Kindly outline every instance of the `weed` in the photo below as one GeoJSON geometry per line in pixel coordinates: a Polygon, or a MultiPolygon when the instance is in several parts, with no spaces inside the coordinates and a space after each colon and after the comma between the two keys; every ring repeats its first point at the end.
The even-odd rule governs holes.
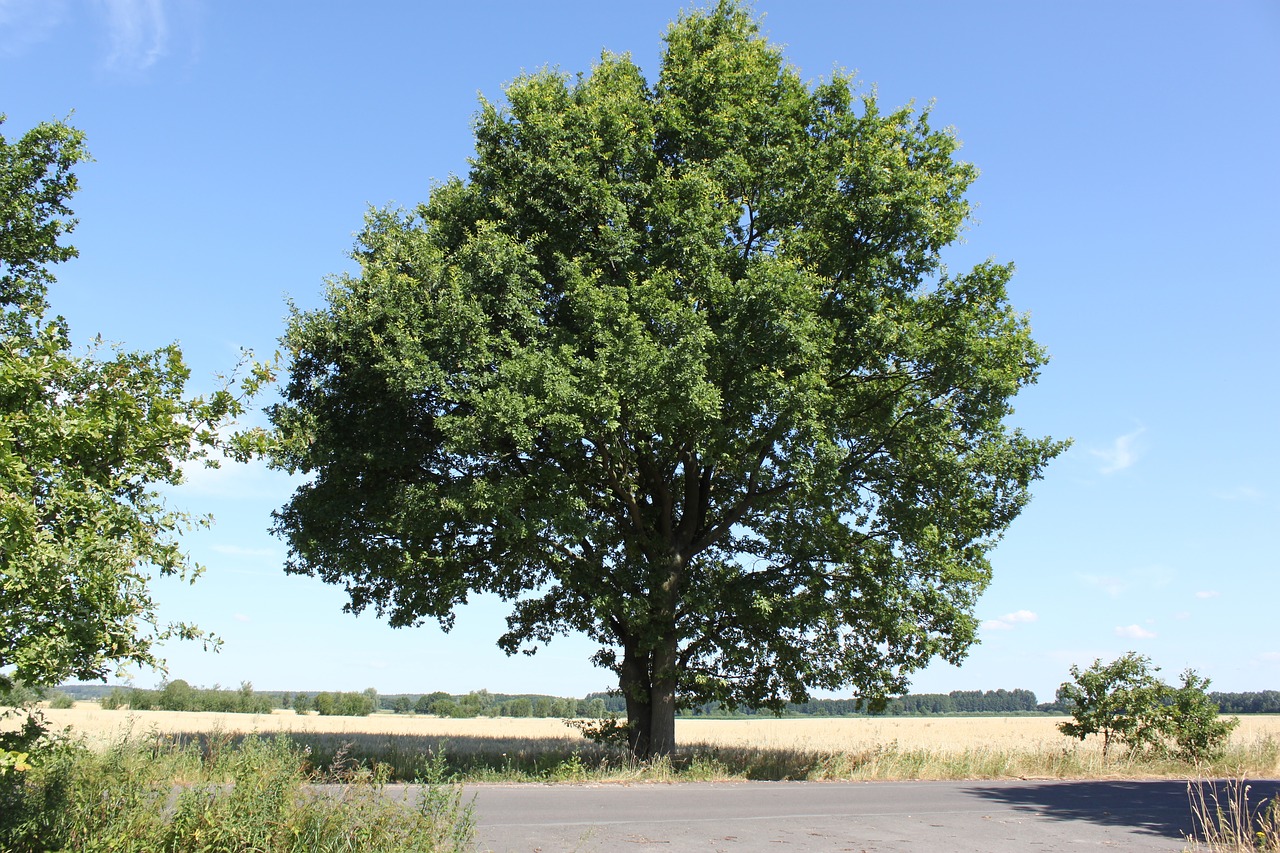
{"type": "Polygon", "coordinates": [[[310,774],[307,751],[286,738],[231,737],[185,738],[155,737],[123,738],[100,752],[75,744],[53,744],[36,752],[27,775],[3,789],[7,798],[0,822],[0,849],[24,853],[68,849],[93,853],[166,850],[175,853],[214,853],[249,850],[277,853],[312,851],[460,851],[468,848],[474,829],[474,816],[455,785],[424,784],[405,792],[406,806],[387,791],[389,768],[339,755],[323,775],[310,774]]]}
{"type": "Polygon", "coordinates": [[[1189,839],[1196,851],[1205,850],[1211,853],[1272,853],[1280,850],[1280,797],[1274,797],[1257,805],[1250,802],[1250,786],[1245,778],[1237,778],[1224,788],[1212,781],[1188,782],[1188,794],[1196,830],[1189,839]]]}

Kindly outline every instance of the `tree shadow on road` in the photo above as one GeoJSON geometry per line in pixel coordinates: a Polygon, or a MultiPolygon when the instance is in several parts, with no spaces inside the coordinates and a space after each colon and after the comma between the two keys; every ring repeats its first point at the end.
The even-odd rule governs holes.
{"type": "MultiPolygon", "coordinates": [[[[1057,781],[1010,783],[988,786],[976,784],[968,790],[974,795],[1041,819],[1089,822],[1106,826],[1126,827],[1148,835],[1185,840],[1197,830],[1187,780],[1108,780],[1103,781],[1057,781]]],[[[1256,803],[1280,795],[1280,780],[1250,781],[1252,799],[1256,803]]],[[[1235,784],[1227,780],[1210,783],[1225,802],[1235,784]]]]}

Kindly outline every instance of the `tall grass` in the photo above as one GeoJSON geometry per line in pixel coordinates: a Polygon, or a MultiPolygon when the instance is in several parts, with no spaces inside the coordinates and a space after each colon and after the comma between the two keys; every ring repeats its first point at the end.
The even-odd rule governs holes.
{"type": "Polygon", "coordinates": [[[284,737],[234,738],[216,735],[187,739],[159,736],[122,738],[104,750],[92,750],[63,739],[44,744],[30,770],[0,776],[0,849],[22,853],[62,850],[122,853],[204,853],[346,851],[459,851],[469,848],[475,821],[457,786],[441,785],[442,767],[434,767],[434,780],[415,789],[407,804],[387,795],[388,770],[338,753],[323,773],[317,773],[305,748],[284,737]]]}
{"type": "Polygon", "coordinates": [[[1172,759],[1112,754],[1104,757],[1099,749],[1079,744],[965,748],[905,747],[893,742],[834,750],[775,746],[752,747],[699,743],[686,745],[668,759],[654,763],[633,762],[624,750],[575,739],[505,737],[292,733],[292,741],[304,749],[317,769],[328,768],[337,754],[383,769],[393,781],[415,782],[423,779],[429,768],[436,768],[453,782],[557,782],[766,780],[859,781],[1030,778],[1070,779],[1111,778],[1185,778],[1195,774],[1220,777],[1280,775],[1280,742],[1269,735],[1234,745],[1213,761],[1196,765],[1172,759]]]}
{"type": "Polygon", "coordinates": [[[1211,781],[1188,782],[1188,794],[1196,830],[1190,839],[1193,850],[1211,853],[1269,853],[1280,851],[1280,797],[1274,797],[1257,804],[1251,803],[1251,787],[1245,778],[1241,777],[1223,786],[1211,781]]]}

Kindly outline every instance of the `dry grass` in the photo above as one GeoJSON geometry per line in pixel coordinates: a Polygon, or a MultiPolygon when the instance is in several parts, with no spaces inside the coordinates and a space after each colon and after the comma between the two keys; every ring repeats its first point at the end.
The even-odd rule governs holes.
{"type": "Polygon", "coordinates": [[[310,750],[319,766],[344,749],[356,758],[390,766],[393,777],[412,781],[439,755],[447,753],[449,772],[474,781],[625,781],[681,779],[832,779],[867,780],[904,779],[1186,777],[1197,772],[1209,776],[1280,776],[1280,716],[1244,716],[1224,758],[1196,769],[1179,762],[1112,756],[1103,761],[1099,746],[1067,739],[1055,728],[1065,717],[766,718],[739,720],[682,719],[676,722],[680,754],[666,767],[637,767],[617,750],[596,746],[556,719],[504,718],[457,719],[380,714],[362,718],[299,716],[287,711],[264,715],[145,711],[104,711],[93,703],[78,703],[74,709],[45,711],[54,726],[67,726],[91,742],[104,743],[129,735],[188,740],[216,732],[224,735],[284,732],[310,750]]]}
{"type": "MultiPolygon", "coordinates": [[[[678,719],[677,738],[681,744],[772,749],[847,751],[896,745],[900,748],[959,752],[975,749],[1022,750],[1061,749],[1072,744],[1056,728],[1066,717],[1023,716],[1019,717],[904,717],[709,719],[678,719]]],[[[188,732],[266,733],[279,731],[310,734],[407,735],[449,738],[518,738],[576,742],[582,738],[558,719],[522,718],[452,719],[421,715],[376,714],[368,717],[325,717],[281,711],[266,715],[201,712],[103,710],[95,703],[77,702],[73,709],[43,711],[57,727],[67,726],[91,739],[109,739],[126,731],[167,733],[188,732]]],[[[1280,715],[1244,715],[1232,738],[1232,744],[1246,744],[1268,736],[1280,740],[1280,715]]]]}
{"type": "Polygon", "coordinates": [[[96,703],[76,702],[74,708],[65,710],[47,709],[42,712],[58,728],[69,726],[74,732],[94,741],[111,741],[127,731],[161,733],[214,732],[252,734],[282,732],[300,734],[361,735],[412,735],[436,737],[473,737],[500,736],[539,739],[543,738],[579,740],[578,733],[570,730],[558,719],[506,718],[453,719],[414,715],[377,714],[365,717],[298,715],[288,710],[278,710],[270,714],[245,714],[241,713],[103,710],[96,703]]]}

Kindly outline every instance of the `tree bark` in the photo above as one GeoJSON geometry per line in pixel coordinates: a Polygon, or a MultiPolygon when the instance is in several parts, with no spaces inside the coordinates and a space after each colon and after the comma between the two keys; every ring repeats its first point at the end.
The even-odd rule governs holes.
{"type": "Polygon", "coordinates": [[[676,747],[675,726],[676,700],[675,695],[678,678],[676,654],[677,644],[674,630],[667,636],[652,656],[653,664],[649,704],[650,721],[649,726],[649,759],[669,756],[676,747]]]}
{"type": "Polygon", "coordinates": [[[650,752],[651,714],[650,710],[651,692],[648,663],[649,655],[642,655],[634,642],[624,642],[624,654],[620,675],[620,687],[626,704],[628,732],[628,744],[631,755],[638,760],[648,760],[650,752]]]}

